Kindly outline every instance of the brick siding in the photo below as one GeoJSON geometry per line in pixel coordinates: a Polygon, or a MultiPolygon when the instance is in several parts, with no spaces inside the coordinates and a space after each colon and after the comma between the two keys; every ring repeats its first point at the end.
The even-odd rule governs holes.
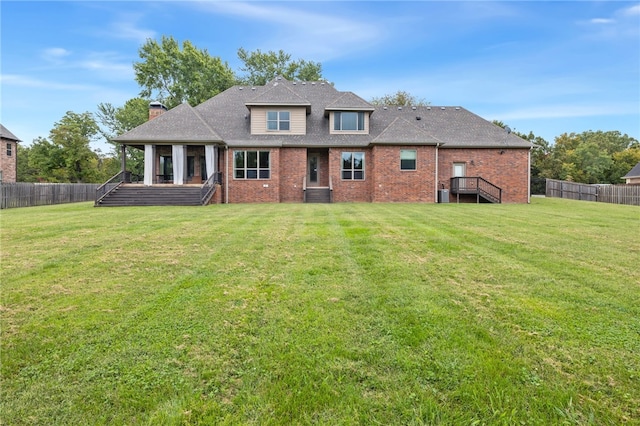
{"type": "Polygon", "coordinates": [[[454,148],[447,149],[440,147],[439,152],[439,159],[438,188],[450,189],[450,179],[453,175],[453,163],[464,163],[466,167],[466,176],[473,177],[482,177],[502,189],[502,203],[527,203],[529,199],[528,191],[529,185],[529,176],[528,172],[529,162],[529,149],[510,149],[488,148],[484,149],[454,148]]]}
{"type": "Polygon", "coordinates": [[[17,143],[11,140],[2,138],[0,144],[0,171],[2,171],[2,182],[7,183],[15,183],[17,180],[17,143]],[[11,144],[11,156],[7,156],[7,146],[11,144]]]}
{"type": "Polygon", "coordinates": [[[375,171],[372,175],[373,202],[435,202],[435,156],[436,150],[434,146],[374,146],[372,154],[375,171]],[[416,150],[416,170],[401,170],[400,165],[400,150],[416,150]]]}

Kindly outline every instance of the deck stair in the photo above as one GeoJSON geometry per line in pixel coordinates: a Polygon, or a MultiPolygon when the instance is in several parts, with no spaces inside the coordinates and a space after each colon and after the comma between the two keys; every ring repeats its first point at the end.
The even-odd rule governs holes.
{"type": "Polygon", "coordinates": [[[331,203],[331,191],[329,187],[306,187],[305,202],[308,203],[331,203]]]}
{"type": "Polygon", "coordinates": [[[201,193],[201,185],[160,185],[148,186],[137,184],[124,184],[119,186],[96,204],[103,207],[113,206],[194,206],[202,204],[201,193]]]}
{"type": "Polygon", "coordinates": [[[456,195],[459,202],[459,195],[476,195],[476,201],[479,202],[501,203],[502,189],[492,183],[481,177],[456,177],[451,178],[450,187],[451,194],[456,195]]]}

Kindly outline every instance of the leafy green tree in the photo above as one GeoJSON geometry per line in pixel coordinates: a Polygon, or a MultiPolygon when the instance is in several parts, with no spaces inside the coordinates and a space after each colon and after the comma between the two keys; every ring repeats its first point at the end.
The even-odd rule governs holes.
{"type": "MultiPolygon", "coordinates": [[[[96,115],[102,127],[101,132],[107,141],[114,145],[113,156],[117,161],[109,162],[104,162],[110,166],[110,173],[109,177],[114,175],[120,171],[121,165],[121,157],[122,153],[118,145],[113,142],[113,138],[126,132],[146,122],[149,116],[149,101],[141,98],[134,98],[127,101],[123,107],[115,107],[108,103],[102,103],[98,105],[98,111],[96,115]]],[[[127,147],[126,151],[127,159],[127,170],[132,172],[133,175],[139,176],[143,176],[144,170],[144,152],[138,149],[131,147],[127,147]]]]}
{"type": "Polygon", "coordinates": [[[30,158],[31,148],[27,146],[23,146],[22,144],[17,144],[17,182],[37,182],[37,170],[30,164],[29,160],[30,158]]]}
{"type": "Polygon", "coordinates": [[[291,61],[291,55],[284,52],[284,50],[263,52],[259,49],[253,52],[249,52],[242,48],[238,48],[238,57],[245,65],[239,70],[246,73],[238,79],[241,84],[259,86],[264,85],[278,76],[282,76],[288,80],[309,81],[318,81],[323,80],[321,63],[317,62],[303,60],[291,61]]]}
{"type": "Polygon", "coordinates": [[[430,104],[423,99],[416,98],[415,96],[406,91],[400,90],[393,94],[387,94],[380,97],[375,97],[371,99],[370,103],[374,105],[403,106],[426,106],[430,104]]]}
{"type": "Polygon", "coordinates": [[[610,183],[615,183],[619,184],[623,182],[621,178],[629,172],[634,166],[640,162],[640,146],[634,145],[622,151],[613,154],[613,164],[606,174],[606,181],[610,183]]]}
{"type": "Polygon", "coordinates": [[[28,167],[33,174],[33,181],[56,182],[68,182],[68,178],[63,153],[61,147],[54,144],[45,138],[40,137],[35,139],[32,145],[29,149],[28,160],[28,167]]]}
{"type": "Polygon", "coordinates": [[[55,123],[54,127],[50,132],[50,139],[53,144],[62,149],[64,164],[66,168],[67,176],[69,182],[95,182],[98,177],[95,168],[91,166],[93,161],[97,158],[97,154],[90,149],[90,142],[96,140],[99,133],[99,128],[92,114],[88,112],[79,114],[69,111],[65,115],[59,122],[55,123]]]}
{"type": "Polygon", "coordinates": [[[194,106],[199,104],[234,85],[235,81],[235,75],[226,62],[222,62],[221,58],[211,56],[206,49],[198,49],[189,40],[182,42],[182,49],[178,42],[172,37],[162,36],[161,42],[149,38],[139,50],[140,61],[133,64],[136,80],[141,87],[140,96],[144,98],[153,98],[163,103],[170,108],[176,106],[185,101],[194,106]]]}

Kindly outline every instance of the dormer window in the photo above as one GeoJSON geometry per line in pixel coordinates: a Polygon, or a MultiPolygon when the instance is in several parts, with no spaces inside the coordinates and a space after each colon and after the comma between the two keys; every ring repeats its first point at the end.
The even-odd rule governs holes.
{"type": "Polygon", "coordinates": [[[334,131],[365,131],[365,116],[364,112],[334,112],[334,131]]]}
{"type": "Polygon", "coordinates": [[[290,111],[267,111],[267,131],[290,131],[290,111]]]}

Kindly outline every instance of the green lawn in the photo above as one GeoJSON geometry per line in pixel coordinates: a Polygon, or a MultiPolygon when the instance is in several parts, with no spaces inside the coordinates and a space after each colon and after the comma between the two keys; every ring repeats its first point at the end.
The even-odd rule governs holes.
{"type": "Polygon", "coordinates": [[[94,208],[88,203],[4,210],[1,214],[2,289],[0,311],[2,322],[0,424],[152,424],[461,424],[465,425],[640,424],[640,207],[550,199],[533,199],[532,205],[329,204],[224,205],[201,207],[94,208]]]}

